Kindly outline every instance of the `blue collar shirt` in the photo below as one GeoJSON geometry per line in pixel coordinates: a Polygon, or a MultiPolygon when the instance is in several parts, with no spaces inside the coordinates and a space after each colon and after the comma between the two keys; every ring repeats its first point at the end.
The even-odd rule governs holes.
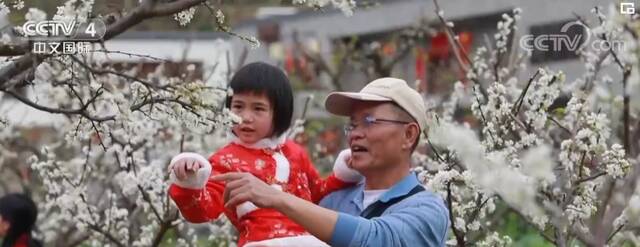
{"type": "MultiPolygon", "coordinates": [[[[423,191],[406,198],[387,208],[381,216],[368,219],[359,216],[363,210],[364,181],[352,187],[333,192],[322,199],[319,205],[340,212],[329,244],[335,247],[350,246],[386,247],[445,246],[449,221],[449,213],[441,197],[429,191],[423,191]]],[[[394,185],[380,197],[378,201],[387,202],[394,198],[405,195],[411,191],[419,182],[415,173],[411,173],[394,185]]]]}

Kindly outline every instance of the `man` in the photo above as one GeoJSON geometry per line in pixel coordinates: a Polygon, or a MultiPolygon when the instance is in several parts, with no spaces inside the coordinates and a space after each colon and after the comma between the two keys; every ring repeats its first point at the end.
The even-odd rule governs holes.
{"type": "Polygon", "coordinates": [[[334,192],[323,199],[319,206],[307,201],[277,190],[248,174],[238,173],[213,176],[214,180],[227,181],[225,195],[226,206],[233,206],[249,200],[259,207],[274,208],[305,228],[310,233],[333,246],[444,246],[448,224],[448,212],[441,198],[430,192],[425,191],[419,183],[415,174],[411,172],[411,155],[417,145],[420,135],[426,127],[426,108],[423,100],[419,93],[409,87],[405,81],[394,78],[381,78],[371,82],[358,93],[338,92],[331,93],[327,98],[325,104],[328,111],[338,115],[349,116],[351,121],[345,128],[351,153],[350,166],[362,174],[365,178],[361,183],[354,187],[334,192]]]}

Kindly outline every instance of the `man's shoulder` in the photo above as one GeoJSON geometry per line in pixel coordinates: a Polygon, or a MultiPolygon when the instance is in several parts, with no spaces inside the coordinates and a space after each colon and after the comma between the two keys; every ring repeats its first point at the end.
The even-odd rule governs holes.
{"type": "Polygon", "coordinates": [[[350,201],[355,197],[357,192],[361,187],[357,185],[345,188],[332,192],[327,195],[320,201],[319,205],[328,208],[334,209],[341,205],[345,205],[346,201],[350,201]]]}
{"type": "Polygon", "coordinates": [[[346,196],[352,194],[356,193],[359,190],[361,190],[361,186],[357,185],[356,185],[344,188],[337,190],[329,194],[327,197],[332,196],[337,198],[346,196]]]}
{"type": "Polygon", "coordinates": [[[402,210],[408,208],[427,208],[430,210],[419,210],[423,213],[432,214],[434,213],[439,214],[448,215],[448,210],[444,202],[443,198],[439,195],[427,189],[403,200],[389,208],[389,213],[398,210],[402,210]]]}
{"type": "Polygon", "coordinates": [[[444,202],[442,197],[439,195],[430,190],[425,188],[425,190],[415,194],[417,200],[415,201],[422,202],[431,202],[441,204],[444,206],[444,202]]]}

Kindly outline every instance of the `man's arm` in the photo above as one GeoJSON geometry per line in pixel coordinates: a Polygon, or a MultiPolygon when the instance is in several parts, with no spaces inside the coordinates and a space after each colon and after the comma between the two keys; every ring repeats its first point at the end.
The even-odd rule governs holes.
{"type": "Polygon", "coordinates": [[[338,217],[338,213],[292,195],[287,193],[281,193],[277,196],[280,198],[273,208],[282,213],[295,222],[299,224],[310,233],[325,242],[330,242],[338,217]]]}
{"type": "Polygon", "coordinates": [[[353,246],[444,246],[448,225],[447,211],[443,204],[434,200],[426,201],[401,209],[378,218],[370,219],[336,212],[319,206],[286,193],[282,193],[273,208],[279,211],[303,227],[313,235],[335,247],[353,246]]]}
{"type": "Polygon", "coordinates": [[[419,198],[416,202],[406,207],[380,217],[371,220],[326,209],[307,201],[275,189],[248,173],[229,173],[215,176],[211,179],[222,181],[227,181],[225,193],[225,207],[230,207],[249,200],[261,208],[274,208],[305,228],[311,234],[333,246],[444,246],[448,224],[448,212],[442,201],[435,197],[427,196],[419,198]]]}
{"type": "Polygon", "coordinates": [[[211,179],[215,181],[226,181],[226,186],[224,194],[225,207],[234,207],[239,204],[247,201],[251,201],[257,206],[263,208],[273,208],[282,213],[300,225],[313,235],[326,242],[330,241],[338,217],[336,212],[319,206],[313,203],[276,189],[249,173],[241,173],[231,172],[225,174],[213,176],[211,179]]]}

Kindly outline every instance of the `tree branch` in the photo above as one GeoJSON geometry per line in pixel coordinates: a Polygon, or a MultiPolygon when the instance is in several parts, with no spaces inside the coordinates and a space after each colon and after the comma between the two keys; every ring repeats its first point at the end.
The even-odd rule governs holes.
{"type": "Polygon", "coordinates": [[[455,220],[453,215],[452,204],[453,199],[452,198],[451,185],[452,182],[450,180],[447,184],[447,199],[446,197],[447,207],[448,207],[450,211],[449,215],[449,219],[451,223],[451,228],[453,232],[457,242],[458,247],[459,246],[465,246],[464,234],[459,232],[455,225],[455,220]]]}
{"type": "Polygon", "coordinates": [[[528,91],[529,88],[533,81],[537,76],[540,72],[540,70],[536,70],[536,72],[529,80],[525,88],[521,93],[513,106],[511,111],[513,114],[517,116],[521,108],[525,96],[528,91]]]}
{"type": "Polygon", "coordinates": [[[16,56],[23,55],[29,52],[30,52],[30,47],[28,42],[20,41],[19,42],[2,45],[0,45],[0,56],[16,56]]]}
{"type": "Polygon", "coordinates": [[[102,94],[101,92],[97,92],[87,103],[80,108],[76,109],[70,109],[54,108],[46,106],[43,106],[34,102],[27,98],[12,91],[3,91],[6,93],[25,104],[38,110],[39,110],[55,114],[76,115],[80,115],[90,120],[98,122],[102,122],[111,120],[115,120],[114,116],[99,117],[95,116],[91,116],[86,110],[88,106],[94,102],[96,98],[102,94]]]}

